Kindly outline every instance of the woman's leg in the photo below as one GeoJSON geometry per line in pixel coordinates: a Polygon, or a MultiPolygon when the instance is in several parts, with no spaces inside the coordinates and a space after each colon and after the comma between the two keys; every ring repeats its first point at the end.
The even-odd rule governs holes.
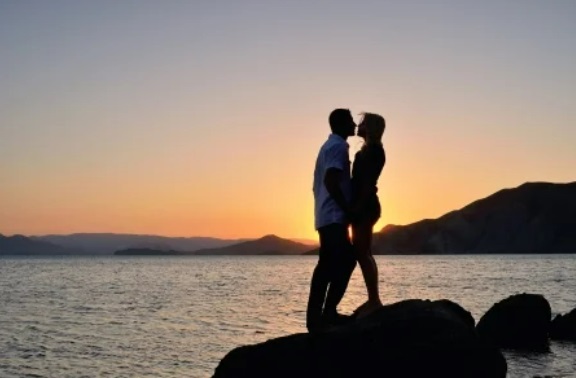
{"type": "Polygon", "coordinates": [[[378,279],[378,268],[371,251],[372,237],[372,222],[366,222],[361,224],[353,225],[353,244],[357,259],[362,271],[368,294],[368,301],[361,307],[368,307],[367,311],[382,305],[379,294],[378,279]]]}

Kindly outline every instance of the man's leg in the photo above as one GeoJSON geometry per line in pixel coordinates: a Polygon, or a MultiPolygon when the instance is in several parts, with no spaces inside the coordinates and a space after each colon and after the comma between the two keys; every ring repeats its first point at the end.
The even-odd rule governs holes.
{"type": "Polygon", "coordinates": [[[319,328],[321,324],[322,313],[330,277],[330,256],[326,248],[326,241],[324,235],[326,233],[319,229],[320,240],[319,259],[313,273],[311,283],[307,309],[306,323],[307,329],[311,332],[319,328]]]}
{"type": "Polygon", "coordinates": [[[326,253],[330,253],[331,258],[330,275],[330,286],[328,291],[324,308],[324,315],[328,318],[337,316],[337,307],[344,295],[354,269],[356,265],[356,261],[348,232],[347,226],[339,224],[329,226],[331,227],[326,248],[326,253]]]}

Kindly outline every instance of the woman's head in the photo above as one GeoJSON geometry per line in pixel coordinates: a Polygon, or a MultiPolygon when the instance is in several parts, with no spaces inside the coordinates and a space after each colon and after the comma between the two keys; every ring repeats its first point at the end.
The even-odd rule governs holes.
{"type": "Polygon", "coordinates": [[[361,137],[365,140],[366,144],[380,144],[385,128],[385,122],[384,118],[380,115],[373,113],[363,113],[362,119],[358,126],[357,135],[361,137]]]}

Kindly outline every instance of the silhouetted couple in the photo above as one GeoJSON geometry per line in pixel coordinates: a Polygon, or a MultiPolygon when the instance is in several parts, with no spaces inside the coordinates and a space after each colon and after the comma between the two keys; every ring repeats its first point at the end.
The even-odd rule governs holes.
{"type": "Polygon", "coordinates": [[[366,112],[358,126],[357,135],[364,139],[364,146],[356,153],[351,173],[347,137],[355,135],[356,125],[349,109],[336,109],[329,115],[329,122],[332,133],[319,151],[314,172],[315,227],[319,234],[320,244],[319,259],[313,273],[307,310],[307,327],[310,332],[319,331],[346,322],[351,317],[337,313],[337,307],[343,297],[357,261],[361,268],[368,294],[368,300],[355,311],[356,317],[368,314],[382,305],[379,295],[378,280],[378,269],[371,250],[373,226],[380,217],[381,210],[377,192],[377,181],[385,163],[385,155],[381,140],[385,127],[385,121],[382,116],[366,112]],[[352,225],[352,241],[347,229],[352,225]]]}

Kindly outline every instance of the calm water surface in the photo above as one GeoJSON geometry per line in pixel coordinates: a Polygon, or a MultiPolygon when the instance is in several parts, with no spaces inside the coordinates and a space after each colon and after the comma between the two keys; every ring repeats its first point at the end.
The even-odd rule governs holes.
{"type": "MultiPolygon", "coordinates": [[[[316,261],[316,257],[203,257],[5,258],[0,259],[0,377],[210,377],[219,360],[234,347],[292,333],[305,331],[304,318],[310,277],[316,261]]],[[[494,303],[512,294],[524,292],[543,294],[550,302],[554,313],[569,311],[576,306],[576,256],[440,256],[424,257],[382,256],[377,258],[381,273],[382,298],[386,303],[410,298],[451,299],[461,304],[478,319],[494,303]]],[[[576,377],[576,345],[569,343],[552,343],[551,352],[538,354],[505,352],[509,365],[509,377],[576,377]]],[[[348,293],[341,305],[341,311],[350,312],[364,301],[365,295],[358,268],[354,274],[348,293]]]]}

